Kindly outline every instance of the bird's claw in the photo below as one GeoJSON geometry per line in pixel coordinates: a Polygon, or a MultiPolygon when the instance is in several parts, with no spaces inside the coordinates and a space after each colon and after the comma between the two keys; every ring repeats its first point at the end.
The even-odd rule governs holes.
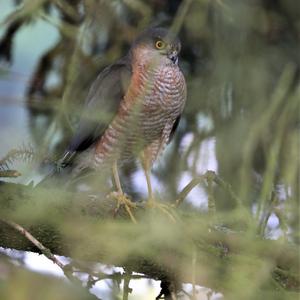
{"type": "Polygon", "coordinates": [[[169,217],[170,220],[171,218],[171,221],[176,222],[176,216],[175,218],[173,207],[170,205],[164,204],[157,201],[153,198],[149,198],[147,202],[147,207],[151,209],[158,209],[169,217]]]}
{"type": "Polygon", "coordinates": [[[115,211],[116,213],[122,205],[124,206],[127,212],[131,219],[134,223],[137,223],[137,221],[134,216],[132,212],[132,209],[134,209],[137,207],[136,204],[131,201],[126,194],[119,192],[111,192],[108,196],[111,198],[115,199],[117,201],[117,205],[115,211]]]}

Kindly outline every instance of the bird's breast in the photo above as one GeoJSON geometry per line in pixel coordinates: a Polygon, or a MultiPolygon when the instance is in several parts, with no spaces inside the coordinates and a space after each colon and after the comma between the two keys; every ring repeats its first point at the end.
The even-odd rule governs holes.
{"type": "Polygon", "coordinates": [[[185,104],[186,92],[185,80],[179,68],[174,64],[169,66],[164,66],[153,69],[142,66],[134,70],[129,87],[126,94],[121,102],[118,114],[104,135],[99,145],[99,154],[103,153],[102,157],[106,156],[106,153],[114,153],[118,156],[119,152],[123,158],[135,156],[138,153],[146,146],[157,140],[163,139],[164,131],[166,127],[171,129],[176,119],[181,113],[185,104]]]}
{"type": "Polygon", "coordinates": [[[164,127],[164,123],[174,121],[182,111],[185,103],[186,93],[185,81],[183,75],[180,70],[175,64],[170,66],[160,67],[151,74],[148,75],[149,77],[150,86],[145,86],[143,91],[145,95],[143,102],[143,112],[149,117],[153,116],[153,121],[152,119],[153,126],[164,127]]]}
{"type": "Polygon", "coordinates": [[[134,70],[132,81],[125,99],[129,102],[139,103],[141,107],[141,112],[149,114],[147,113],[174,114],[182,113],[181,112],[185,103],[186,93],[186,86],[184,77],[177,65],[171,64],[173,65],[166,65],[153,69],[142,66],[136,70],[134,70]]]}
{"type": "Polygon", "coordinates": [[[150,68],[146,66],[140,66],[134,70],[131,82],[123,103],[124,106],[123,111],[125,111],[131,116],[133,125],[132,125],[131,135],[134,135],[135,132],[143,137],[148,144],[155,139],[159,138],[163,130],[167,124],[173,124],[176,119],[181,113],[185,104],[186,92],[186,88],[184,76],[176,64],[160,66],[156,68],[150,68]]]}

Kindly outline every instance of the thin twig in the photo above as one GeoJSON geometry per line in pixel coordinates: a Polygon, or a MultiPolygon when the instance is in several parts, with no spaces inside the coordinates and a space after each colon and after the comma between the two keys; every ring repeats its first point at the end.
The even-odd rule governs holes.
{"type": "Polygon", "coordinates": [[[196,246],[193,246],[192,255],[192,299],[195,300],[196,300],[196,274],[197,258],[197,253],[195,247],[196,246]]]}
{"type": "MultiPolygon", "coordinates": [[[[97,271],[97,272],[89,270],[81,270],[79,271],[75,270],[75,272],[84,272],[88,274],[89,274],[90,278],[88,281],[87,286],[88,288],[92,288],[94,284],[101,280],[105,280],[108,279],[119,282],[122,280],[123,280],[128,276],[126,273],[116,272],[112,274],[108,274],[101,272],[97,271]],[[98,277],[96,279],[92,278],[94,277],[98,277]]],[[[130,277],[130,279],[136,280],[143,279],[150,279],[152,278],[146,275],[133,275],[133,273],[130,277]]]]}
{"type": "Polygon", "coordinates": [[[228,183],[224,181],[221,177],[216,174],[215,173],[214,179],[213,177],[214,182],[222,188],[229,193],[230,197],[235,201],[238,206],[242,207],[243,205],[240,199],[235,193],[233,190],[232,186],[228,183]]]}
{"type": "Polygon", "coordinates": [[[187,14],[191,4],[194,1],[192,0],[184,0],[180,5],[178,9],[171,28],[171,32],[177,34],[182,26],[182,25],[187,14]]]}
{"type": "MultiPolygon", "coordinates": [[[[230,184],[226,183],[223,179],[214,172],[209,170],[204,174],[192,179],[183,189],[179,194],[176,201],[175,202],[174,206],[177,207],[180,205],[191,191],[193,189],[199,184],[205,184],[212,181],[214,182],[226,191],[228,192],[232,199],[236,202],[238,206],[242,207],[242,203],[235,193],[234,192],[230,184]]],[[[212,193],[212,191],[209,192],[212,193]]]]}
{"type": "Polygon", "coordinates": [[[180,193],[177,198],[174,206],[177,207],[181,204],[194,187],[198,186],[197,185],[202,183],[205,182],[206,178],[205,175],[202,175],[196,178],[193,178],[184,188],[180,193]]]}
{"type": "Polygon", "coordinates": [[[123,294],[123,300],[128,300],[128,296],[132,291],[132,290],[129,286],[129,285],[131,278],[131,272],[127,272],[123,275],[125,275],[124,281],[123,294]]]}
{"type": "Polygon", "coordinates": [[[214,215],[216,211],[215,199],[213,193],[213,185],[214,179],[216,176],[216,174],[212,175],[214,176],[209,176],[206,181],[207,181],[207,186],[208,204],[208,212],[212,215],[214,215]]]}
{"type": "Polygon", "coordinates": [[[287,94],[295,73],[295,68],[291,65],[287,65],[284,70],[278,82],[277,86],[272,95],[267,109],[256,121],[250,129],[247,137],[245,137],[246,142],[244,143],[243,154],[240,178],[241,185],[240,186],[239,195],[240,199],[246,202],[249,197],[250,193],[250,181],[251,167],[253,156],[255,153],[255,148],[263,135],[264,137],[266,128],[270,127],[272,123],[272,118],[276,117],[279,108],[286,99],[287,94]]]}
{"type": "Polygon", "coordinates": [[[61,268],[64,269],[65,267],[66,266],[52,254],[52,252],[41,243],[31,234],[24,228],[20,225],[14,222],[2,219],[0,221],[8,225],[13,228],[20,233],[33,244],[49,259],[52,261],[61,268]]]}
{"type": "Polygon", "coordinates": [[[75,283],[82,283],[77,278],[72,275],[72,271],[69,266],[64,264],[47,248],[40,242],[22,226],[14,222],[2,219],[0,219],[0,221],[4,223],[13,228],[21,234],[33,244],[49,259],[54,263],[61,268],[65,276],[71,281],[75,283]]]}
{"type": "Polygon", "coordinates": [[[265,220],[263,217],[258,226],[258,230],[263,236],[268,219],[272,212],[274,199],[276,201],[276,191],[274,191],[274,186],[276,182],[276,177],[281,148],[284,141],[285,136],[286,128],[288,128],[289,116],[293,111],[297,109],[297,102],[292,96],[291,101],[289,101],[286,105],[277,121],[275,129],[277,133],[272,144],[269,149],[269,154],[267,159],[266,166],[263,178],[263,182],[261,190],[257,207],[256,217],[257,221],[261,215],[264,215],[264,211],[268,210],[267,211],[265,220]],[[266,203],[269,201],[271,203],[266,203]]]}

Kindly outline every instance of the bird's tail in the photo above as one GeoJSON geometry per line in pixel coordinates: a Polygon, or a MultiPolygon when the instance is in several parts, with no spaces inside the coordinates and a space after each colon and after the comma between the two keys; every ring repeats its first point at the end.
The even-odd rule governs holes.
{"type": "Polygon", "coordinates": [[[57,187],[66,185],[69,181],[72,169],[72,160],[75,154],[68,151],[67,151],[60,160],[50,165],[40,167],[44,170],[42,172],[44,175],[42,180],[35,186],[44,187],[57,187]]]}

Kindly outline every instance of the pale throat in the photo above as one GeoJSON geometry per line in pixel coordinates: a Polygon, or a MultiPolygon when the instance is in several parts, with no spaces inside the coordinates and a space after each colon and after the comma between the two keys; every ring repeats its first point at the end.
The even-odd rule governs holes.
{"type": "Polygon", "coordinates": [[[150,71],[158,68],[165,64],[167,64],[168,60],[167,56],[165,55],[160,54],[157,50],[153,49],[149,49],[151,48],[142,45],[138,47],[133,51],[133,69],[137,68],[138,69],[141,67],[146,69],[150,71]]]}

